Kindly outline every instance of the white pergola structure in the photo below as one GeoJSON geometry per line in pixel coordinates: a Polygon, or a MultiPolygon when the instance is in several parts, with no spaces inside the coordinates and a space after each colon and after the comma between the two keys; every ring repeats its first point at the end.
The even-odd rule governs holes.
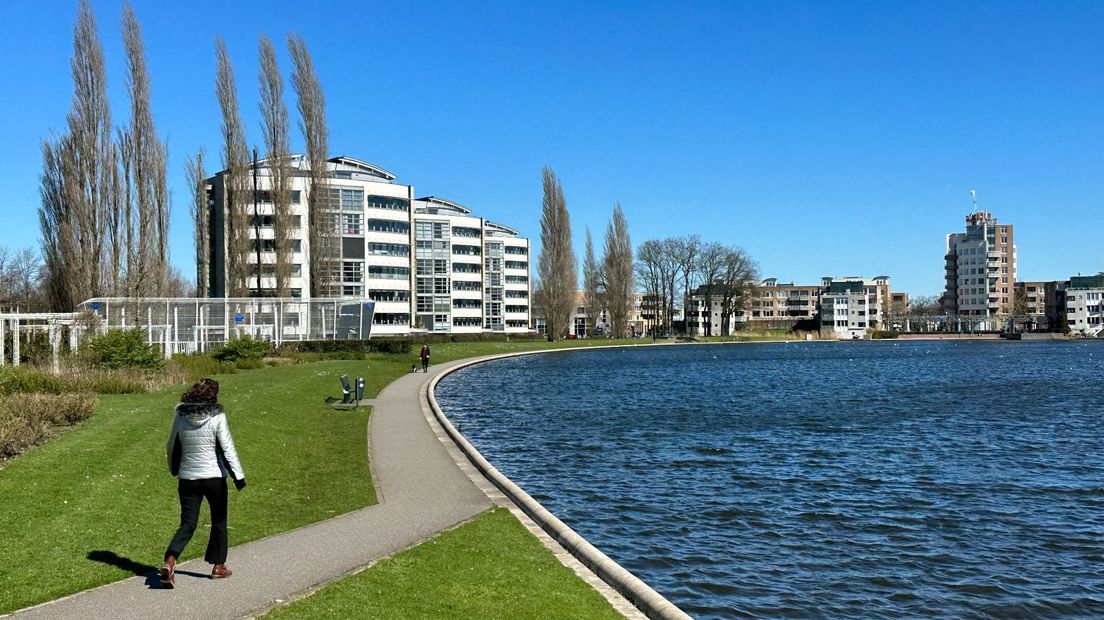
{"type": "Polygon", "coordinates": [[[5,365],[7,356],[6,345],[6,335],[10,331],[12,335],[12,365],[19,366],[21,362],[21,338],[23,333],[33,333],[37,331],[46,331],[51,348],[52,371],[58,372],[60,368],[60,345],[63,332],[67,327],[71,351],[76,348],[77,340],[80,330],[76,326],[79,313],[17,313],[0,313],[0,366],[5,365]]]}
{"type": "Polygon", "coordinates": [[[149,343],[159,345],[167,358],[174,354],[203,352],[234,338],[245,336],[267,340],[278,346],[289,341],[369,339],[374,311],[374,302],[366,298],[316,298],[307,300],[296,298],[242,298],[94,298],[81,303],[77,309],[80,316],[88,318],[88,324],[97,334],[112,329],[140,329],[145,332],[149,343]]]}

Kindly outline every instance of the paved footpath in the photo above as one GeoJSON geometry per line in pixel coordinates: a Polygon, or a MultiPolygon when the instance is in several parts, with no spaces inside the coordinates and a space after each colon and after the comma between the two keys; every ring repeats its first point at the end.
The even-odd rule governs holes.
{"type": "MultiPolygon", "coordinates": [[[[370,422],[370,455],[379,504],[315,524],[231,548],[228,564],[235,574],[226,580],[208,580],[210,566],[200,559],[178,565],[175,591],[157,589],[155,580],[137,576],[13,614],[17,618],[239,618],[261,612],[274,605],[418,543],[491,507],[491,501],[454,462],[423,414],[420,394],[427,381],[454,364],[433,366],[429,374],[408,374],[387,386],[375,400],[370,422]]],[[[199,531],[190,545],[205,545],[205,532],[199,531]]],[[[231,496],[231,524],[235,515],[231,496]]]]}

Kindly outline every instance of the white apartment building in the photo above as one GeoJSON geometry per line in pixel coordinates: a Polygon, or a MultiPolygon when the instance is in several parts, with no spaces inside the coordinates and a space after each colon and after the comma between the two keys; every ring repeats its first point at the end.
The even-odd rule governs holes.
{"type": "Polygon", "coordinates": [[[1069,285],[1065,292],[1065,305],[1067,322],[1072,333],[1084,336],[1100,336],[1104,331],[1104,273],[1093,276],[1076,276],[1071,278],[1069,285]]]}
{"type": "MultiPolygon", "coordinates": [[[[327,161],[329,203],[326,222],[309,222],[305,197],[310,190],[309,163],[303,155],[292,156],[291,265],[288,287],[290,296],[310,299],[310,260],[309,225],[329,226],[334,242],[334,281],[342,298],[368,298],[374,302],[373,335],[402,335],[433,332],[454,333],[504,332],[530,332],[529,241],[513,229],[472,215],[464,206],[434,196],[416,199],[413,186],[397,183],[395,175],[372,164],[349,157],[336,157],[327,161]]],[[[260,243],[260,282],[255,274],[247,279],[248,294],[268,296],[276,294],[274,209],[268,165],[262,160],[257,169],[257,206],[260,243]]],[[[211,215],[209,226],[211,243],[209,296],[227,296],[226,170],[207,180],[211,215]]],[[[247,260],[249,273],[256,274],[256,244],[247,260]]],[[[254,228],[250,226],[249,239],[258,238],[254,228]]]]}

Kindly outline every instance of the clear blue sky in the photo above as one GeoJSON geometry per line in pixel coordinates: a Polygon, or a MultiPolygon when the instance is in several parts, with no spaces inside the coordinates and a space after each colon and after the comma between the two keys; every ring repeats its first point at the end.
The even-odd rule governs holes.
{"type": "MultiPolygon", "coordinates": [[[[821,275],[891,275],[895,288],[922,295],[940,292],[945,233],[962,230],[971,190],[1003,222],[1016,224],[1020,279],[1055,279],[1104,269],[1104,2],[813,2],[623,3],[492,3],[204,2],[170,3],[135,1],[147,44],[156,127],[171,143],[172,261],[187,274],[194,270],[183,161],[201,146],[217,159],[219,119],[213,88],[215,35],[225,37],[234,61],[250,142],[260,142],[256,71],[258,35],[265,31],[277,42],[285,73],[289,68],[283,34],[296,29],[308,42],[326,93],[332,152],[366,159],[392,171],[422,194],[443,195],[539,240],[540,166],[550,164],[562,178],[581,260],[584,226],[600,238],[615,200],[621,200],[635,241],[687,233],[743,246],[757,259],[765,276],[814,283],[821,275]]],[[[0,245],[12,248],[39,244],[36,214],[40,139],[63,127],[72,89],[68,63],[76,2],[5,2],[0,8],[3,149],[0,245]]],[[[114,119],[121,124],[128,115],[119,29],[120,1],[94,0],[106,51],[114,119]]],[[[302,138],[293,130],[293,148],[301,150],[302,138]]]]}

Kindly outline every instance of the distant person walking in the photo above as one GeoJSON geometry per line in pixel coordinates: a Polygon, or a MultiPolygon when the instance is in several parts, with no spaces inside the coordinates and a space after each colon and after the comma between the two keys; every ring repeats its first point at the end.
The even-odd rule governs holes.
{"type": "Polygon", "coordinates": [[[228,549],[227,515],[228,493],[226,475],[230,474],[238,491],[246,486],[244,472],[240,464],[222,405],[217,403],[218,383],[206,377],[192,386],[182,397],[175,409],[175,415],[167,446],[170,473],[179,478],[178,491],[181,510],[180,525],[165,553],[164,564],[159,573],[161,585],[168,588],[175,587],[175,563],[195,532],[202,500],[207,499],[211,516],[211,532],[204,559],[214,566],[210,577],[214,579],[230,577],[232,573],[225,565],[228,549]]]}
{"type": "Polygon", "coordinates": [[[428,372],[429,361],[430,355],[430,349],[428,343],[424,343],[420,353],[420,358],[423,372],[426,373],[428,372]]]}

